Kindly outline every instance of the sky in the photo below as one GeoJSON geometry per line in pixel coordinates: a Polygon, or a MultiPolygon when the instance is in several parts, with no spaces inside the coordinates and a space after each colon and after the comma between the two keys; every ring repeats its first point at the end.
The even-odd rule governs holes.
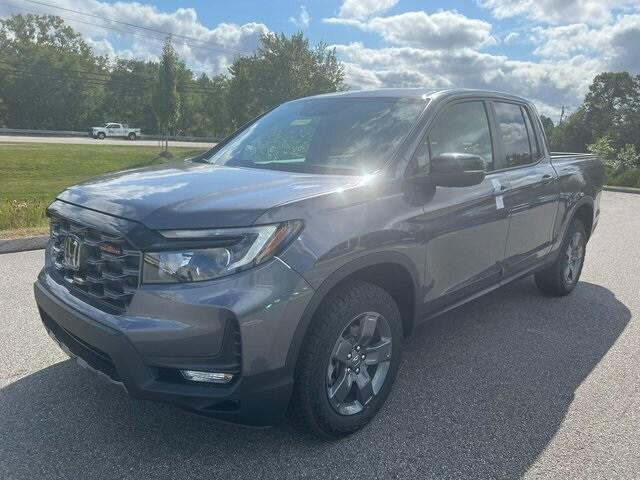
{"type": "Polygon", "coordinates": [[[140,1],[78,0],[0,0],[0,16],[21,13],[57,14],[82,34],[98,54],[128,58],[158,59],[165,31],[172,33],[174,44],[191,69],[209,74],[225,73],[235,56],[254,53],[262,33],[303,31],[313,44],[323,42],[334,49],[345,66],[346,82],[352,89],[399,87],[450,88],[454,87],[483,88],[512,92],[533,100],[542,112],[557,120],[563,105],[570,111],[580,104],[594,76],[603,71],[628,71],[640,75],[640,0],[472,0],[466,1],[372,0],[208,0],[185,2],[161,0],[140,1]]]}

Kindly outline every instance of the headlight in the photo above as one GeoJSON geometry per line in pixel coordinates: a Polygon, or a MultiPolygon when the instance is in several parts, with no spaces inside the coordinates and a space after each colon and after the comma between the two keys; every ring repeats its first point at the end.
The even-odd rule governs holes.
{"type": "Polygon", "coordinates": [[[143,283],[171,283],[204,281],[232,274],[263,263],[281,251],[299,234],[303,226],[302,221],[290,221],[279,224],[259,226],[239,229],[195,230],[178,230],[161,232],[166,238],[173,239],[202,241],[208,239],[219,246],[208,248],[185,249],[178,251],[165,251],[145,253],[143,268],[143,283]]]}

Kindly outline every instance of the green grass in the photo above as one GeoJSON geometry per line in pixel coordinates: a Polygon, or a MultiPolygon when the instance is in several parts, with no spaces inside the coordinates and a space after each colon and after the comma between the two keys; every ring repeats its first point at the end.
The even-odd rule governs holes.
{"type": "MultiPolygon", "coordinates": [[[[43,144],[0,144],[0,238],[8,238],[42,231],[47,223],[44,211],[47,205],[55,198],[56,194],[68,186],[101,174],[125,169],[164,163],[166,160],[158,156],[160,149],[156,147],[43,144]]],[[[203,149],[183,148],[170,148],[176,159],[183,159],[201,153],[203,149]]]]}

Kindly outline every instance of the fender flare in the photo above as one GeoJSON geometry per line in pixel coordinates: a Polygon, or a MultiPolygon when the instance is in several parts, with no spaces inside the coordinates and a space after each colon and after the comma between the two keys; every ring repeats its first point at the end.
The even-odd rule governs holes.
{"type": "Polygon", "coordinates": [[[395,264],[407,269],[412,279],[415,296],[414,313],[412,323],[422,310],[420,299],[419,276],[415,265],[406,255],[396,252],[377,252],[353,259],[342,266],[327,277],[316,291],[306,308],[296,328],[287,354],[285,366],[288,371],[294,372],[303,341],[315,313],[323,300],[334,287],[354,273],[364,268],[385,263],[395,264]]]}
{"type": "Polygon", "coordinates": [[[575,217],[579,209],[585,205],[589,205],[593,209],[595,215],[595,203],[593,197],[586,195],[582,195],[570,208],[566,215],[566,219],[561,227],[561,231],[553,247],[552,251],[556,251],[560,247],[571,222],[575,217]]]}

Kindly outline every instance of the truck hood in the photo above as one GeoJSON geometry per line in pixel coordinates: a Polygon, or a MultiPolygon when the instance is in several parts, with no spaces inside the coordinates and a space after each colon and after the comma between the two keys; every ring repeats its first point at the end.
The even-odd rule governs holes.
{"type": "Polygon", "coordinates": [[[139,222],[152,229],[213,228],[251,225],[270,208],[310,197],[344,190],[358,184],[360,177],[331,175],[303,174],[262,169],[219,166],[182,162],[173,164],[132,170],[103,176],[68,188],[58,196],[60,200],[119,217],[139,222]]]}

